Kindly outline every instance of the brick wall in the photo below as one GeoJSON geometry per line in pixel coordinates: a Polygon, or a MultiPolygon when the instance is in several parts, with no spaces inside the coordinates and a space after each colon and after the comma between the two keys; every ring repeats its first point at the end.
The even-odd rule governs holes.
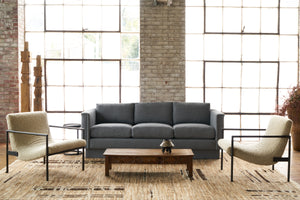
{"type": "Polygon", "coordinates": [[[5,142],[5,130],[7,129],[5,117],[7,113],[15,112],[19,112],[19,93],[18,58],[18,5],[17,0],[0,0],[0,142],[5,142]]]}
{"type": "Polygon", "coordinates": [[[140,77],[140,88],[141,102],[172,101],[185,101],[185,0],[173,0],[173,5],[169,7],[165,5],[152,6],[152,0],[140,0],[140,58],[141,62],[140,77]]]}

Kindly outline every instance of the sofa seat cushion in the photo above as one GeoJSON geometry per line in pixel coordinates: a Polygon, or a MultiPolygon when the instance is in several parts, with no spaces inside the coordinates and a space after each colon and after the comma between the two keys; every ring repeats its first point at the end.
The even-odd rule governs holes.
{"type": "Polygon", "coordinates": [[[132,133],[132,137],[135,138],[149,138],[164,139],[168,139],[173,138],[173,130],[171,126],[167,124],[155,123],[141,123],[134,126],[133,125],[132,133]]]}
{"type": "Polygon", "coordinates": [[[101,123],[103,124],[98,124],[91,127],[91,137],[96,138],[130,138],[131,136],[132,125],[121,123],[101,123]]]}
{"type": "Polygon", "coordinates": [[[174,125],[174,137],[177,139],[214,139],[215,137],[215,131],[213,127],[205,124],[191,123],[184,123],[182,124],[178,124],[174,125]]]}

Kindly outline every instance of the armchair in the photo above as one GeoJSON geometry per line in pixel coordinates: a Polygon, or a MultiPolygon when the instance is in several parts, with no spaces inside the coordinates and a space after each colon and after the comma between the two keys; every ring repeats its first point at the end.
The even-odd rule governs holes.
{"type": "Polygon", "coordinates": [[[33,160],[44,157],[44,164],[46,164],[46,180],[49,181],[48,157],[52,155],[70,151],[76,149],[82,148],[82,170],[84,170],[84,150],[86,145],[86,141],[82,139],[72,140],[66,140],[57,142],[52,139],[49,128],[47,116],[47,112],[26,112],[22,113],[17,113],[9,114],[6,116],[8,128],[6,132],[6,173],[10,172],[9,171],[8,161],[9,155],[17,156],[19,160],[28,161],[33,160]],[[10,139],[11,151],[8,148],[8,139],[10,139]]]}
{"type": "MultiPolygon", "coordinates": [[[[272,165],[272,169],[274,169],[274,164],[281,161],[288,162],[288,166],[287,181],[290,182],[290,157],[291,141],[290,132],[292,124],[292,121],[286,118],[279,116],[272,116],[269,122],[268,126],[266,130],[265,135],[261,136],[246,135],[242,136],[232,136],[231,140],[222,139],[218,140],[218,144],[221,149],[221,171],[223,168],[223,149],[231,156],[231,183],[233,180],[233,158],[236,157],[251,163],[262,165],[272,165]],[[250,144],[244,144],[238,143],[233,140],[236,138],[260,138],[259,142],[254,142],[250,144]],[[288,141],[288,157],[282,157],[287,143],[288,141]]],[[[242,130],[240,129],[225,129],[228,130],[242,130]]],[[[260,129],[245,129],[248,130],[262,130],[260,129]]]]}

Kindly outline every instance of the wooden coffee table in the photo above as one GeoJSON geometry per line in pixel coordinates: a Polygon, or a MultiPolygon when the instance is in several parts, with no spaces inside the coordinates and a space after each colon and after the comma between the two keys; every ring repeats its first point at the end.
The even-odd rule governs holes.
{"type": "Polygon", "coordinates": [[[187,164],[188,175],[191,179],[193,175],[193,157],[194,155],[191,149],[172,149],[172,154],[166,153],[162,153],[161,149],[124,149],[108,148],[103,154],[105,157],[105,176],[109,176],[109,171],[112,167],[112,163],[141,164],[187,164]]]}

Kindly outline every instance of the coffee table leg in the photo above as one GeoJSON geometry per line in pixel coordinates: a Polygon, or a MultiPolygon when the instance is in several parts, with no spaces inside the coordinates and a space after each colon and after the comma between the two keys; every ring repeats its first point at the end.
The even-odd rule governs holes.
{"type": "Polygon", "coordinates": [[[111,169],[111,165],[110,161],[109,156],[105,156],[105,176],[109,176],[109,170],[111,169]]]}
{"type": "Polygon", "coordinates": [[[190,159],[188,159],[187,164],[187,169],[189,173],[188,175],[191,179],[193,176],[193,162],[192,158],[190,159]]]}

